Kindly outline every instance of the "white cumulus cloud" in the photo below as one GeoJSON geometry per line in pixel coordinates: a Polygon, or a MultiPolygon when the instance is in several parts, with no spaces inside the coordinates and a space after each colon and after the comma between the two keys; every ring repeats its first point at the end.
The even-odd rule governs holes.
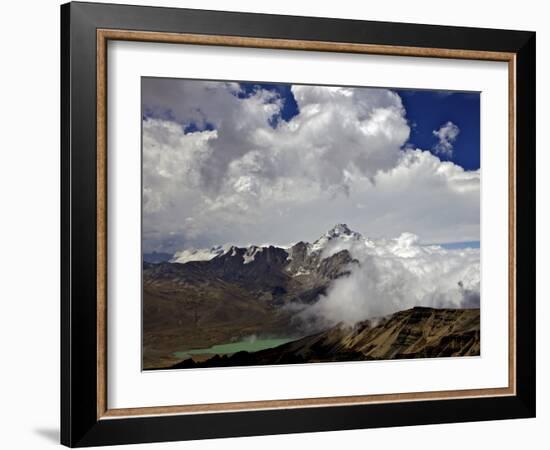
{"type": "Polygon", "coordinates": [[[318,302],[302,311],[298,316],[311,326],[323,328],[343,322],[351,325],[366,318],[381,317],[399,311],[417,306],[458,308],[469,307],[479,307],[480,299],[480,249],[471,249],[449,250],[437,245],[429,246],[419,245],[418,237],[410,233],[403,233],[399,237],[391,239],[372,239],[349,241],[339,241],[339,248],[331,248],[331,254],[346,248],[358,263],[348,265],[351,271],[349,276],[340,278],[333,282],[325,295],[320,296],[318,302]]]}
{"type": "Polygon", "coordinates": [[[450,121],[448,121],[437,130],[433,130],[433,135],[438,138],[438,142],[435,144],[434,149],[437,153],[450,157],[453,155],[454,143],[459,135],[460,131],[459,127],[450,121]]]}
{"type": "Polygon", "coordinates": [[[453,242],[479,239],[479,171],[466,171],[451,162],[444,162],[428,151],[404,147],[411,133],[399,94],[387,89],[291,86],[298,106],[298,114],[288,121],[272,119],[280,116],[285,100],[274,91],[259,89],[246,96],[237,83],[211,82],[188,80],[144,79],[142,88],[145,117],[143,123],[144,251],[180,251],[190,247],[209,247],[225,243],[240,244],[271,242],[282,243],[314,240],[335,223],[346,222],[375,237],[396,236],[405,231],[419,235],[423,242],[453,242]],[[184,132],[190,123],[196,132],[184,132]]]}

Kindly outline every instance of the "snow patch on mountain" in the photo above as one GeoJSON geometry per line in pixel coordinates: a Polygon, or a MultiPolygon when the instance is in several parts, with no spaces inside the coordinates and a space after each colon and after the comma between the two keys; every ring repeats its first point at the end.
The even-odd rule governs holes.
{"type": "Polygon", "coordinates": [[[244,264],[248,264],[254,261],[256,255],[264,250],[263,247],[253,246],[249,246],[243,256],[243,262],[244,264]]]}
{"type": "Polygon", "coordinates": [[[182,251],[176,252],[170,262],[175,263],[184,264],[191,261],[208,261],[218,256],[220,256],[228,252],[231,248],[231,246],[226,244],[227,245],[220,245],[212,247],[208,249],[187,249],[182,251]]]}

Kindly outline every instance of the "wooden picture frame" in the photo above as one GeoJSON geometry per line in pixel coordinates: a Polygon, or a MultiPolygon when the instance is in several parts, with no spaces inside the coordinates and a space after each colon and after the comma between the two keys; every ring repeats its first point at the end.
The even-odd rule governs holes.
{"type": "Polygon", "coordinates": [[[61,319],[61,442],[69,447],[335,430],[376,427],[534,417],[535,411],[535,33],[529,32],[359,21],[85,3],[76,2],[61,6],[61,119],[61,189],[62,218],[61,241],[62,278],[61,319]],[[106,217],[107,143],[106,97],[107,93],[107,44],[109,40],[135,41],[333,52],[506,61],[509,69],[509,312],[509,384],[504,388],[264,401],[119,409],[110,409],[107,404],[106,321],[107,227],[106,217]]]}

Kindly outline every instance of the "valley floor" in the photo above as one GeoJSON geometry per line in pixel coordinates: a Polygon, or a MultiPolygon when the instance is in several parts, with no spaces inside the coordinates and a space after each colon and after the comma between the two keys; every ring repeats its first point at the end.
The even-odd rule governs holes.
{"type": "Polygon", "coordinates": [[[416,307],[373,321],[364,321],[351,326],[340,324],[321,332],[284,343],[275,347],[254,351],[240,351],[211,354],[213,353],[179,354],[186,357],[177,361],[175,357],[166,358],[163,364],[156,367],[145,367],[145,369],[181,369],[207,367],[223,367],[328,362],[382,360],[470,356],[480,356],[480,309],[440,309],[421,307],[416,307]]]}

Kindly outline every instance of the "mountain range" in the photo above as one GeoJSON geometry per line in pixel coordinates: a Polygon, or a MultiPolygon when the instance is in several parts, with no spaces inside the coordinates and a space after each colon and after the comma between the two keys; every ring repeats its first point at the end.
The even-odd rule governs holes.
{"type": "MultiPolygon", "coordinates": [[[[356,245],[375,253],[382,251],[375,242],[352,230],[345,224],[338,224],[312,243],[300,242],[287,247],[254,245],[245,247],[225,245],[204,249],[190,249],[176,253],[169,262],[143,262],[143,364],[145,369],[173,367],[180,363],[174,355],[177,349],[207,348],[215,345],[236,341],[252,335],[276,337],[306,336],[298,339],[301,350],[289,351],[295,347],[278,348],[283,354],[276,354],[264,349],[256,355],[258,364],[265,364],[270,358],[283,362],[302,354],[302,359],[329,360],[335,355],[346,359],[385,357],[398,358],[402,355],[439,354],[425,346],[420,350],[381,354],[352,347],[339,347],[325,353],[325,357],[309,350],[321,347],[317,344],[313,345],[307,339],[312,336],[319,338],[318,332],[327,333],[326,339],[343,341],[351,339],[343,326],[312,332],[300,319],[298,312],[317,302],[335,280],[348,276],[353,268],[359,264],[350,251],[356,245]]],[[[412,252],[410,245],[391,248],[391,252],[412,252]]],[[[477,346],[467,347],[479,350],[479,320],[478,316],[477,346]]],[[[423,316],[417,311],[410,320],[423,316]]],[[[215,366],[219,361],[201,362],[215,366]]],[[[254,364],[255,359],[249,359],[245,364],[254,364]]],[[[456,352],[467,352],[464,347],[456,352]]],[[[232,364],[227,358],[224,364],[232,364]]],[[[374,335],[369,334],[368,343],[374,335]]],[[[192,360],[188,365],[197,364],[192,360]]]]}

